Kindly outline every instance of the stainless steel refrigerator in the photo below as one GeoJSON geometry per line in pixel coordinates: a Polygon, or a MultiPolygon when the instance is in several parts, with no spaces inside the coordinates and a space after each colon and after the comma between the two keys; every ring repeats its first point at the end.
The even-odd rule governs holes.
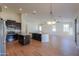
{"type": "Polygon", "coordinates": [[[1,19],[0,20],[0,56],[2,56],[6,55],[6,45],[5,32],[5,21],[1,19]]]}

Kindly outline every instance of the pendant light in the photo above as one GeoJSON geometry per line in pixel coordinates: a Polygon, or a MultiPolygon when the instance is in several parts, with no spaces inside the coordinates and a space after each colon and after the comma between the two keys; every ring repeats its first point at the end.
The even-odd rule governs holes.
{"type": "Polygon", "coordinates": [[[56,24],[56,19],[55,21],[52,9],[52,3],[50,3],[50,18],[47,22],[48,25],[56,24]]]}

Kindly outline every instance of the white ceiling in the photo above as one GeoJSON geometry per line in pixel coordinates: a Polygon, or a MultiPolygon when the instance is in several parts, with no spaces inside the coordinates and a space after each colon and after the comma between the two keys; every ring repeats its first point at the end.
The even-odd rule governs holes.
{"type": "MultiPolygon", "coordinates": [[[[22,13],[28,13],[26,14],[31,13],[35,10],[37,11],[37,14],[49,14],[50,10],[50,4],[48,3],[9,3],[3,4],[5,3],[1,4],[0,5],[2,6],[7,5],[8,7],[9,8],[13,10],[14,10],[19,13],[20,11],[17,9],[22,8],[22,10],[23,8],[22,13]]],[[[68,17],[72,17],[76,15],[79,11],[79,4],[71,3],[52,3],[52,9],[54,16],[59,16],[68,17]]]]}

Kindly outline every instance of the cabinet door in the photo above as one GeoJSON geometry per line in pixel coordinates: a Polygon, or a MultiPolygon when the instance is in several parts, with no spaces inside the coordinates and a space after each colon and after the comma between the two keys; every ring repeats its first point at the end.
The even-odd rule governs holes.
{"type": "Polygon", "coordinates": [[[11,28],[15,28],[16,24],[16,21],[11,20],[7,20],[6,22],[6,26],[11,28]]]}
{"type": "Polygon", "coordinates": [[[5,42],[4,39],[4,21],[0,20],[0,56],[6,55],[5,54],[5,46],[6,46],[4,42],[5,42]]]}

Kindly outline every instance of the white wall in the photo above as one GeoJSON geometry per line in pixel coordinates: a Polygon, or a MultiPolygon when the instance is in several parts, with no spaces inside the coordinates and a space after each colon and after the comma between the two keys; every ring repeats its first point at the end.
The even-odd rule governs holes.
{"type": "Polygon", "coordinates": [[[22,28],[21,32],[24,34],[28,34],[30,32],[34,33],[32,32],[38,32],[38,28],[39,22],[35,20],[39,20],[35,18],[37,17],[33,17],[33,15],[22,14],[22,28]]]}
{"type": "Polygon", "coordinates": [[[55,25],[56,26],[56,32],[54,32],[52,31],[53,25],[47,25],[47,24],[45,24],[43,25],[43,32],[49,33],[49,34],[61,35],[61,36],[65,36],[65,35],[73,35],[74,34],[74,21],[69,21],[69,20],[73,20],[73,19],[70,19],[70,18],[68,19],[68,18],[64,18],[64,20],[59,20],[58,18],[57,20],[59,20],[55,25]],[[69,24],[69,27],[72,28],[72,30],[70,30],[69,32],[64,32],[63,27],[64,24],[69,24]],[[70,33],[70,31],[72,31],[72,34],[70,33]],[[65,20],[66,20],[66,21],[65,20]],[[68,20],[68,21],[67,21],[68,20]]]}
{"type": "Polygon", "coordinates": [[[2,12],[0,12],[0,17],[4,19],[4,20],[8,20],[6,19],[10,20],[14,20],[18,22],[21,22],[21,15],[17,13],[16,12],[11,10],[11,9],[8,8],[6,9],[2,7],[2,12]]]}
{"type": "Polygon", "coordinates": [[[50,20],[50,17],[47,15],[35,15],[37,16],[33,15],[22,14],[22,31],[23,33],[30,32],[38,32],[40,31],[36,28],[40,25],[38,24],[43,24],[42,27],[43,25],[42,32],[47,33],[55,33],[57,35],[65,35],[63,36],[70,34],[67,32],[63,32],[63,24],[69,24],[70,25],[70,29],[71,27],[73,31],[72,36],[74,33],[74,19],[72,18],[61,18],[59,17],[55,19],[59,21],[57,22],[56,27],[56,33],[54,32],[52,32],[52,26],[46,25],[48,24],[44,23],[50,20]]]}

